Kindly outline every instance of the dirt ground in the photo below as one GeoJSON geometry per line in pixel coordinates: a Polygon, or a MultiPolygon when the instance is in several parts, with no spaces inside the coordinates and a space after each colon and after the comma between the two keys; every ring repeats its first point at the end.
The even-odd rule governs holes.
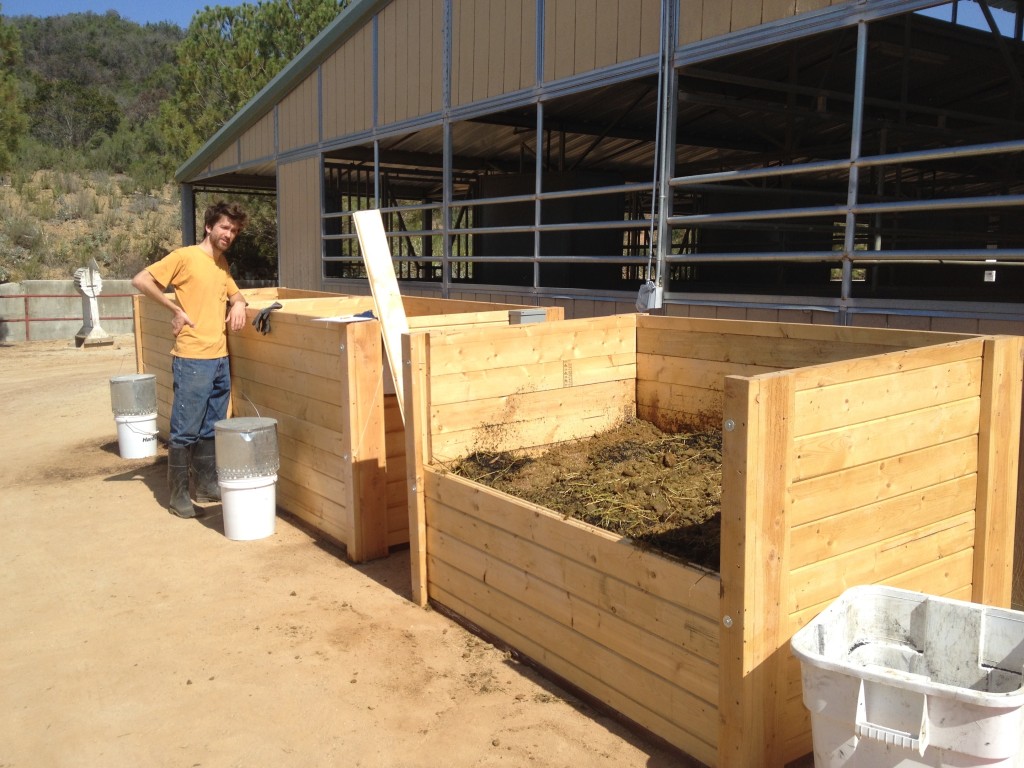
{"type": "Polygon", "coordinates": [[[720,566],[722,443],[721,433],[689,431],[670,434],[641,419],[626,419],[620,424],[587,439],[568,441],[532,457],[520,454],[475,452],[450,467],[455,473],[565,515],[627,537],[638,543],[718,572],[720,566]]]}
{"type": "Polygon", "coordinates": [[[0,346],[0,398],[4,411],[0,458],[2,632],[0,636],[0,768],[45,767],[379,766],[383,768],[454,766],[588,766],[668,768],[690,762],[583,702],[440,614],[410,604],[407,553],[358,566],[282,515],[274,537],[239,543],[224,538],[219,504],[202,521],[177,519],[166,512],[166,449],[150,460],[121,460],[109,397],[109,378],[135,372],[133,339],[119,336],[113,346],[77,350],[71,340],[0,346]]]}

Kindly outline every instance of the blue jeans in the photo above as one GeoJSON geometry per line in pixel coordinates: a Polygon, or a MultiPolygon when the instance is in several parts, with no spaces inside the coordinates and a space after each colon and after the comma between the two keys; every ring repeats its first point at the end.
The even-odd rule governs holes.
{"type": "Polygon", "coordinates": [[[169,445],[175,447],[187,447],[201,440],[214,438],[214,423],[226,418],[230,389],[230,375],[228,357],[213,359],[191,359],[174,356],[172,362],[173,384],[173,402],[171,415],[169,445]]]}

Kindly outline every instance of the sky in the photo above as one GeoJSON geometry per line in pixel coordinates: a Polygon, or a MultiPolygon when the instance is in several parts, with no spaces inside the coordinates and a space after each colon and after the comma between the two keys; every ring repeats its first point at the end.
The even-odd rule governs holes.
{"type": "Polygon", "coordinates": [[[235,0],[0,0],[0,14],[7,16],[31,15],[40,17],[57,16],[73,13],[95,12],[100,15],[112,9],[122,17],[140,24],[168,21],[186,29],[193,15],[207,6],[230,6],[242,4],[235,0]]]}

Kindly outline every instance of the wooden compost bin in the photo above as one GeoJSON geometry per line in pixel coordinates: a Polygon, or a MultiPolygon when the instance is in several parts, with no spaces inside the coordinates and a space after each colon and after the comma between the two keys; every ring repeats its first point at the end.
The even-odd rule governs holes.
{"type": "MultiPolygon", "coordinates": [[[[408,542],[408,515],[403,421],[382,351],[379,321],[337,322],[319,319],[357,314],[374,308],[370,296],[343,296],[278,288],[243,291],[249,304],[245,328],[228,334],[232,382],[231,416],[262,416],[276,419],[280,461],[276,490],[278,508],[291,513],[346,548],[347,557],[356,562],[386,556],[390,547],[408,542]],[[251,326],[257,311],[277,301],[284,306],[270,314],[271,332],[263,336],[251,326]]],[[[166,440],[173,394],[170,351],[172,344],[168,311],[150,299],[136,296],[135,315],[138,371],[156,374],[158,407],[157,428],[166,440]]],[[[544,308],[404,296],[403,303],[411,330],[466,326],[508,326],[511,312],[525,309],[545,312],[548,319],[562,319],[562,308],[544,308]]]]}
{"type": "Polygon", "coordinates": [[[787,645],[793,633],[851,585],[880,583],[996,605],[1009,605],[1021,397],[1022,339],[813,325],[626,315],[511,328],[405,335],[407,423],[414,597],[446,608],[706,764],[726,766],[784,765],[811,752],[809,717],[802,703],[800,670],[787,645]],[[712,424],[723,428],[723,479],[720,572],[711,572],[632,545],[630,541],[446,472],[445,463],[474,450],[532,449],[597,433],[633,413],[667,430],[712,424]]]}

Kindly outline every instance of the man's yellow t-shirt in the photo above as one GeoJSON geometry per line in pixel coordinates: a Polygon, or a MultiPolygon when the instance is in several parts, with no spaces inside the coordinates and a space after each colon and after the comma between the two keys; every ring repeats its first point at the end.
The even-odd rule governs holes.
{"type": "Polygon", "coordinates": [[[212,359],[227,356],[226,332],[227,300],[239,290],[230,274],[227,262],[222,256],[212,257],[198,246],[187,246],[173,251],[161,260],[146,268],[156,281],[166,288],[173,286],[177,301],[196,327],[185,326],[176,338],[171,355],[194,359],[212,359]]]}

